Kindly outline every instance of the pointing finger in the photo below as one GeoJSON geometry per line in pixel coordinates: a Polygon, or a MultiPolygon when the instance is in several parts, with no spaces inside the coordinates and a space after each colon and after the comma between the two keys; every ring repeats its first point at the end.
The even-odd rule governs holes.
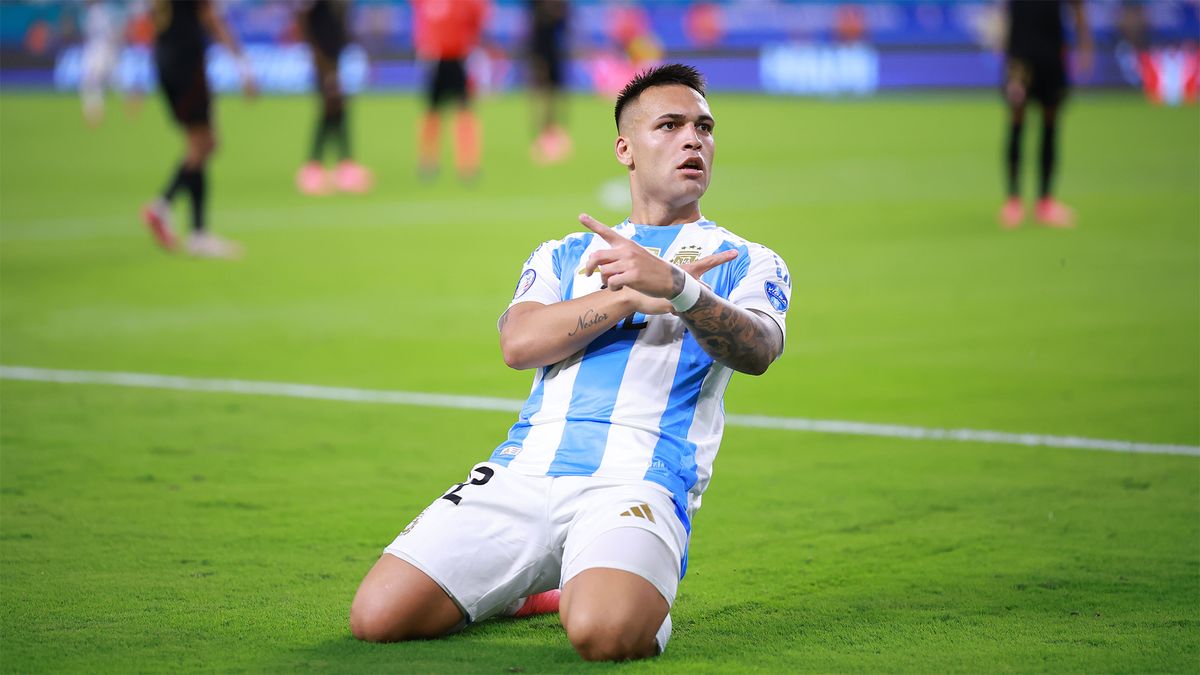
{"type": "Polygon", "coordinates": [[[692,263],[682,266],[685,271],[697,278],[713,268],[729,262],[737,258],[739,254],[736,250],[729,250],[723,252],[706,256],[692,263]]]}
{"type": "Polygon", "coordinates": [[[588,229],[600,236],[603,240],[611,245],[615,245],[624,239],[611,228],[595,219],[586,213],[579,214],[579,221],[588,229]]]}

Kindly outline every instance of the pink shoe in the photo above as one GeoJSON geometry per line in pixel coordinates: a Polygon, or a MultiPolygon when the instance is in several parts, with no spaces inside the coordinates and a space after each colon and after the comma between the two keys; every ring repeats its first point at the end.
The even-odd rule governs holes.
{"type": "Polygon", "coordinates": [[[531,156],[535,163],[543,165],[553,164],[563,161],[570,155],[572,148],[570,137],[561,127],[555,126],[543,131],[536,140],[531,150],[531,156]]]}
{"type": "Polygon", "coordinates": [[[191,235],[187,243],[187,250],[190,255],[201,258],[210,258],[234,260],[238,259],[243,255],[243,250],[240,244],[208,233],[199,233],[191,235]]]}
{"type": "Polygon", "coordinates": [[[1046,227],[1063,229],[1075,227],[1075,215],[1071,209],[1052,197],[1040,199],[1037,205],[1035,215],[1038,222],[1046,227]]]}
{"type": "Polygon", "coordinates": [[[169,205],[160,198],[142,208],[142,214],[143,220],[151,232],[156,242],[166,251],[174,251],[179,245],[171,226],[169,205]]]}
{"type": "Polygon", "coordinates": [[[998,218],[1001,225],[1004,229],[1014,229],[1019,227],[1024,218],[1023,206],[1019,197],[1010,197],[1006,201],[999,214],[998,218]]]}
{"type": "Polygon", "coordinates": [[[360,193],[366,193],[371,189],[373,182],[373,177],[370,171],[364,167],[350,160],[344,160],[338,164],[335,173],[335,182],[338,189],[345,192],[360,193]]]}
{"type": "Polygon", "coordinates": [[[331,193],[331,188],[328,176],[320,163],[311,161],[304,164],[296,174],[296,184],[299,191],[309,195],[325,195],[331,193]]]}
{"type": "Polygon", "coordinates": [[[557,613],[559,609],[561,590],[554,589],[527,597],[517,610],[510,615],[518,618],[544,614],[557,613]]]}

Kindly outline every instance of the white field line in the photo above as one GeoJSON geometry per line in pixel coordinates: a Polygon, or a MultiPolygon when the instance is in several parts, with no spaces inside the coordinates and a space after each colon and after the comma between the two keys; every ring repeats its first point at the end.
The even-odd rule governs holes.
{"type": "MultiPolygon", "coordinates": [[[[105,385],[186,391],[278,396],[309,399],[510,412],[520,411],[524,401],[516,399],[363,389],[289,383],[183,377],[136,373],[60,370],[15,366],[0,366],[0,379],[43,382],[105,385]]],[[[922,440],[937,440],[1109,451],[1116,452],[1200,456],[1200,446],[1148,443],[1080,437],[965,429],[947,429],[842,421],[732,414],[727,416],[727,423],[734,426],[922,440]]]]}

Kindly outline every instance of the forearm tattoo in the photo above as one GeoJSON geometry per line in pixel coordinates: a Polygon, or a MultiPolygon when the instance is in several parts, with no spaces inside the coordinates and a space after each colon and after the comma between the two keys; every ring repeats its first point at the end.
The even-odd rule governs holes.
{"type": "Polygon", "coordinates": [[[590,308],[578,317],[576,327],[567,334],[568,337],[573,337],[580,332],[605,321],[609,318],[607,313],[599,313],[590,308]]]}
{"type": "Polygon", "coordinates": [[[720,299],[710,291],[706,290],[691,309],[679,315],[692,332],[694,337],[706,352],[716,360],[738,371],[753,374],[761,374],[780,353],[782,346],[782,337],[778,330],[767,324],[770,320],[749,310],[741,309],[720,299]]]}
{"type": "Polygon", "coordinates": [[[686,273],[681,269],[675,266],[672,270],[672,295],[668,297],[675,297],[682,293],[686,279],[686,273]]]}

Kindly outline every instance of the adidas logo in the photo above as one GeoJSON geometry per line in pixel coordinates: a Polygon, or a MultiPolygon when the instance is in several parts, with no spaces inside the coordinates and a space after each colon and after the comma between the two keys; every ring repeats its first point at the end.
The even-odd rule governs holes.
{"type": "Polygon", "coordinates": [[[653,523],[656,522],[654,517],[648,504],[643,503],[639,506],[634,506],[619,515],[625,517],[629,517],[629,516],[646,519],[653,523]]]}

